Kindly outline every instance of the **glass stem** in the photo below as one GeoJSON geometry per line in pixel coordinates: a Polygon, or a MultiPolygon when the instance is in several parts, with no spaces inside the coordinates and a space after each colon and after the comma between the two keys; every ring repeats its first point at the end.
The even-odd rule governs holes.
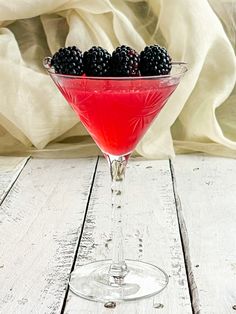
{"type": "Polygon", "coordinates": [[[112,262],[109,271],[110,279],[112,284],[116,284],[121,285],[125,276],[128,272],[126,263],[124,258],[123,241],[124,240],[122,227],[123,223],[122,215],[123,213],[123,203],[122,205],[124,190],[124,183],[126,166],[130,155],[123,156],[119,156],[105,155],[106,158],[109,164],[111,177],[111,189],[112,211],[112,223],[113,241],[112,262]]]}

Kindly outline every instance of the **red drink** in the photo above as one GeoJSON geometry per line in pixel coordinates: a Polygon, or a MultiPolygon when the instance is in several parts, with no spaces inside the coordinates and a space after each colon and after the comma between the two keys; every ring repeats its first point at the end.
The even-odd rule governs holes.
{"type": "MultiPolygon", "coordinates": [[[[123,185],[125,177],[125,172],[130,154],[164,105],[169,97],[176,88],[187,68],[182,63],[176,64],[172,63],[172,69],[169,75],[145,77],[92,77],[57,74],[53,73],[54,69],[47,67],[50,74],[60,91],[73,108],[86,128],[103,152],[108,162],[112,182],[111,183],[113,222],[113,241],[115,245],[113,250],[112,261],[104,260],[91,263],[81,266],[71,274],[70,287],[74,293],[84,298],[105,303],[109,301],[131,301],[153,296],[163,290],[168,283],[168,275],[161,269],[153,265],[133,260],[125,261],[123,257],[122,208],[123,185]]],[[[49,61],[47,57],[45,64],[49,61]]]]}
{"type": "Polygon", "coordinates": [[[83,77],[62,76],[52,74],[53,79],[64,96],[71,105],[90,134],[103,152],[113,155],[124,155],[132,152],[141,138],[142,137],[169,97],[176,88],[178,81],[165,79],[165,81],[153,79],[121,79],[94,79],[83,77]]]}

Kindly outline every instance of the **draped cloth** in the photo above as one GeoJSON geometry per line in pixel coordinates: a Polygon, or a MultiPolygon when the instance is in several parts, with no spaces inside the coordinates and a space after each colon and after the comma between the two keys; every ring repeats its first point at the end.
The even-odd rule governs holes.
{"type": "Polygon", "coordinates": [[[155,43],[166,46],[173,60],[184,61],[188,63],[189,70],[177,89],[136,148],[137,153],[148,158],[166,158],[178,153],[199,151],[222,156],[236,157],[236,90],[235,86],[236,76],[235,39],[236,0],[174,0],[123,0],[34,0],[10,1],[0,0],[0,154],[12,154],[17,155],[32,154],[40,157],[55,156],[85,156],[97,154],[98,150],[79,120],[54,85],[42,66],[43,57],[53,55],[61,46],[77,45],[84,51],[95,45],[103,46],[110,52],[120,44],[126,44],[140,51],[147,45],[155,43]]]}

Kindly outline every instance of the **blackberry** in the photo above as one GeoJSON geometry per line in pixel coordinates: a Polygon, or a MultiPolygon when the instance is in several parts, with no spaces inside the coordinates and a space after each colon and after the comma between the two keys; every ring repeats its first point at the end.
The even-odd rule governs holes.
{"type": "Polygon", "coordinates": [[[116,49],[112,54],[112,75],[115,76],[139,76],[139,54],[133,49],[127,46],[123,45],[121,46],[116,48],[116,49]]]}
{"type": "Polygon", "coordinates": [[[150,45],[152,46],[147,46],[140,54],[140,69],[141,75],[146,76],[160,75],[164,75],[168,74],[171,70],[172,66],[171,62],[171,58],[168,54],[166,49],[161,47],[158,45],[150,45]]]}
{"type": "Polygon", "coordinates": [[[83,59],[85,74],[88,76],[109,76],[110,74],[110,62],[111,56],[105,48],[99,47],[93,46],[93,47],[88,50],[88,51],[84,52],[83,59]]]}
{"type": "Polygon", "coordinates": [[[82,75],[83,73],[83,68],[82,53],[80,49],[75,46],[70,47],[60,48],[53,56],[51,62],[51,66],[53,66],[55,70],[55,72],[60,74],[77,75],[82,75]]]}

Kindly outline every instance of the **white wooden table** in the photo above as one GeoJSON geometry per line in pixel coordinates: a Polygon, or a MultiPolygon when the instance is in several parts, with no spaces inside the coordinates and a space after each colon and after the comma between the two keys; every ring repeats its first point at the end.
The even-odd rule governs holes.
{"type": "Polygon", "coordinates": [[[86,301],[74,295],[68,288],[68,279],[71,271],[80,265],[92,261],[111,257],[110,199],[109,190],[109,175],[105,160],[101,158],[54,160],[0,157],[0,314],[109,314],[191,314],[221,314],[236,313],[236,160],[196,155],[179,156],[173,161],[146,161],[134,158],[130,161],[127,173],[125,213],[126,211],[125,252],[127,257],[153,263],[165,269],[169,275],[170,281],[166,290],[156,297],[142,301],[116,305],[114,309],[105,308],[104,304],[86,301]]]}

